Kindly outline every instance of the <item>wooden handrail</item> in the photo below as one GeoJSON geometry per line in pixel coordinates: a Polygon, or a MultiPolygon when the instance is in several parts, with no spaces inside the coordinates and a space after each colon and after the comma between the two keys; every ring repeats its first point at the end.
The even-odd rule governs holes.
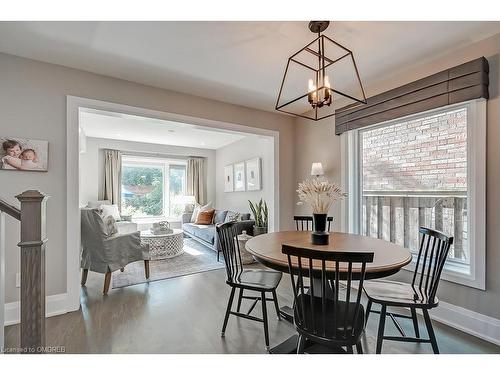
{"type": "Polygon", "coordinates": [[[17,208],[15,206],[11,205],[4,201],[5,200],[0,199],[0,211],[4,212],[14,218],[18,220],[21,220],[21,211],[17,208]]]}

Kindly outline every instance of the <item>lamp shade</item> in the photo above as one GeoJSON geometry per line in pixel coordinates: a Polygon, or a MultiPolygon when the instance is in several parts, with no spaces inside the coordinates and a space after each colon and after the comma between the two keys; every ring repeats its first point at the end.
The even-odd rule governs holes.
{"type": "Polygon", "coordinates": [[[324,175],[323,167],[321,162],[316,162],[312,163],[311,171],[311,175],[317,176],[324,175]]]}
{"type": "Polygon", "coordinates": [[[197,203],[195,197],[196,196],[183,196],[183,203],[186,204],[195,204],[197,203]]]}

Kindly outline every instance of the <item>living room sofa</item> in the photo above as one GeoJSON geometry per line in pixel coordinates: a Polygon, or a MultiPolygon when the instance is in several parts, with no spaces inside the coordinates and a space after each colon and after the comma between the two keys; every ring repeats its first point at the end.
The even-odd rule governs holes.
{"type": "MultiPolygon", "coordinates": [[[[213,223],[209,225],[202,225],[191,222],[192,213],[184,213],[182,216],[182,227],[184,234],[200,243],[217,252],[217,260],[219,260],[221,250],[216,232],[216,225],[229,221],[238,213],[226,210],[215,210],[213,223]]],[[[240,214],[237,227],[237,233],[241,234],[244,229],[249,235],[253,235],[253,228],[255,221],[251,219],[249,212],[244,214],[240,214]]]]}

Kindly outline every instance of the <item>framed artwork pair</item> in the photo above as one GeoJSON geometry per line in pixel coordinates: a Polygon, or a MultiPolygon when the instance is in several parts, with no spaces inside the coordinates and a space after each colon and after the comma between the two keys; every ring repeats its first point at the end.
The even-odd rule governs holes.
{"type": "Polygon", "coordinates": [[[228,165],[224,169],[225,186],[224,191],[229,192],[254,191],[261,190],[262,186],[261,175],[261,158],[254,158],[248,160],[228,165]]]}

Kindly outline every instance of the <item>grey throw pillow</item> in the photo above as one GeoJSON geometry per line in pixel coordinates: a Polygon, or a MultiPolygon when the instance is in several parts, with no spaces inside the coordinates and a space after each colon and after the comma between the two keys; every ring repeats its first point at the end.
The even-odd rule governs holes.
{"type": "Polygon", "coordinates": [[[214,224],[219,224],[224,223],[227,213],[227,211],[223,210],[216,210],[213,221],[214,224]]]}
{"type": "Polygon", "coordinates": [[[118,229],[117,227],[115,218],[111,215],[110,215],[103,217],[103,222],[105,227],[107,231],[108,236],[112,236],[118,233],[118,229]]]}

